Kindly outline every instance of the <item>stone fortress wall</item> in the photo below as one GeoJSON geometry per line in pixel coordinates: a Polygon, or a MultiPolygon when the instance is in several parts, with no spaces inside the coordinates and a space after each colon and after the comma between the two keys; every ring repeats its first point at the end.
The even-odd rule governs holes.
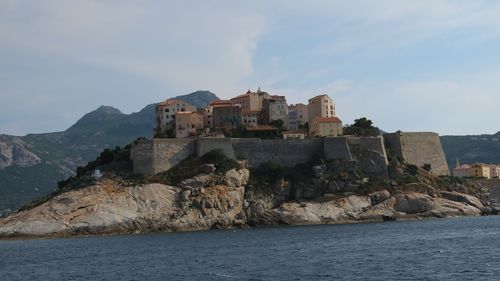
{"type": "Polygon", "coordinates": [[[450,175],[449,169],[438,133],[426,132],[410,132],[408,133],[404,132],[399,133],[384,134],[385,146],[393,153],[400,157],[406,162],[421,167],[426,164],[430,164],[433,175],[450,175]]]}
{"type": "Polygon", "coordinates": [[[449,175],[448,169],[438,135],[433,133],[405,133],[401,134],[388,134],[383,137],[360,137],[348,136],[295,140],[272,139],[236,138],[163,139],[143,140],[138,142],[132,147],[131,158],[133,160],[135,173],[152,174],[166,171],[192,155],[201,156],[215,149],[219,149],[228,157],[234,159],[241,157],[248,160],[251,165],[255,167],[268,161],[274,161],[285,167],[292,167],[309,161],[316,157],[329,160],[338,159],[348,161],[356,161],[361,172],[366,175],[386,177],[388,176],[386,147],[411,164],[422,166],[430,163],[434,173],[438,175],[449,175]]]}
{"type": "Polygon", "coordinates": [[[133,160],[133,167],[134,173],[153,175],[170,169],[182,161],[195,153],[195,140],[191,139],[160,139],[156,138],[151,140],[141,140],[134,144],[131,150],[130,158],[133,160]]]}

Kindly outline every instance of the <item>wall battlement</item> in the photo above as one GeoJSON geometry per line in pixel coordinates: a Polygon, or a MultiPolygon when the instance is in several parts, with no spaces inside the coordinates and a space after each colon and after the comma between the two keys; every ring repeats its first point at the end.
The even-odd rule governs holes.
{"type": "Polygon", "coordinates": [[[237,155],[247,160],[252,166],[256,167],[268,161],[274,161],[285,167],[291,167],[308,162],[316,158],[323,158],[328,160],[339,159],[358,162],[362,172],[368,175],[387,176],[387,159],[383,145],[383,141],[381,137],[360,138],[356,137],[327,137],[327,138],[283,140],[285,139],[227,138],[174,139],[158,139],[138,141],[132,148],[131,153],[135,173],[148,174],[154,174],[167,171],[183,160],[194,154],[199,157],[215,149],[220,149],[227,157],[235,159],[237,155]]]}
{"type": "Polygon", "coordinates": [[[370,176],[388,177],[386,147],[409,163],[421,166],[425,164],[431,164],[433,173],[437,175],[449,175],[448,169],[438,135],[433,133],[406,133],[402,134],[388,134],[383,137],[357,137],[349,136],[308,139],[288,139],[216,138],[182,139],[163,139],[143,140],[138,142],[132,147],[131,156],[134,166],[134,173],[153,174],[167,171],[191,155],[201,156],[215,149],[219,149],[228,157],[235,160],[237,155],[247,160],[254,168],[268,161],[274,161],[285,167],[292,167],[319,158],[330,160],[338,159],[357,162],[360,173],[370,176]]]}

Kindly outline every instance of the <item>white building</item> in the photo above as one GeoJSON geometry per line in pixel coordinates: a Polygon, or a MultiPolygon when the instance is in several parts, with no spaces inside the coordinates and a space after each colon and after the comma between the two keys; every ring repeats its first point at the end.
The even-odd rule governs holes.
{"type": "Polygon", "coordinates": [[[177,112],[185,112],[187,111],[194,112],[198,111],[196,107],[184,101],[177,99],[170,99],[160,103],[156,107],[156,133],[159,134],[165,133],[166,131],[174,128],[175,124],[175,116],[177,112]]]}

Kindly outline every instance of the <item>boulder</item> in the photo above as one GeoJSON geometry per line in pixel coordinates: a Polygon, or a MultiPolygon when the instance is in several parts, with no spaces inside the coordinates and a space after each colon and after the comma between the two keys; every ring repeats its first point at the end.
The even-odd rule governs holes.
{"type": "Polygon", "coordinates": [[[242,169],[238,170],[234,169],[230,169],[232,170],[227,171],[224,176],[222,182],[226,185],[232,187],[237,187],[246,185],[248,182],[250,174],[250,171],[247,169],[242,169]]]}
{"type": "Polygon", "coordinates": [[[484,206],[478,198],[473,196],[457,192],[450,192],[445,191],[441,192],[442,199],[443,198],[453,201],[459,202],[466,203],[475,207],[479,209],[484,208],[484,206]]]}
{"type": "Polygon", "coordinates": [[[471,205],[465,203],[454,201],[449,200],[442,198],[435,198],[435,208],[429,212],[431,214],[437,217],[446,217],[469,216],[477,216],[481,215],[481,210],[471,205]]]}
{"type": "Polygon", "coordinates": [[[373,192],[367,195],[370,197],[370,198],[373,205],[376,205],[390,198],[391,196],[391,194],[386,190],[381,190],[383,191],[379,191],[373,192]]]}
{"type": "Polygon", "coordinates": [[[395,196],[396,199],[395,210],[409,214],[423,213],[434,209],[435,205],[432,197],[425,194],[414,192],[408,192],[404,193],[400,193],[395,196]]]}

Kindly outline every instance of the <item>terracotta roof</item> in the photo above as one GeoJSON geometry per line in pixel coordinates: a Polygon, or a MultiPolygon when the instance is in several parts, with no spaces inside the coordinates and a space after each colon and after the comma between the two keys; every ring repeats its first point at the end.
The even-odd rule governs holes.
{"type": "Polygon", "coordinates": [[[231,105],[231,101],[227,100],[216,100],[218,101],[213,101],[209,104],[213,106],[218,105],[223,105],[227,104],[231,105]]]}
{"type": "Polygon", "coordinates": [[[230,99],[232,100],[240,98],[247,96],[248,96],[252,93],[251,92],[247,92],[244,94],[242,94],[232,98],[230,99]]]}
{"type": "Polygon", "coordinates": [[[322,95],[318,95],[308,100],[310,100],[320,98],[325,96],[329,96],[325,94],[320,94],[322,95]]]}
{"type": "Polygon", "coordinates": [[[275,127],[270,125],[255,125],[257,126],[248,127],[247,130],[252,131],[272,131],[279,130],[275,127]]]}
{"type": "Polygon", "coordinates": [[[242,107],[238,104],[236,104],[234,105],[230,103],[222,103],[220,104],[215,104],[214,103],[213,108],[220,108],[235,107],[242,107]]]}
{"type": "Polygon", "coordinates": [[[313,119],[320,123],[341,123],[342,121],[337,117],[320,117],[318,116],[313,119]]]}

